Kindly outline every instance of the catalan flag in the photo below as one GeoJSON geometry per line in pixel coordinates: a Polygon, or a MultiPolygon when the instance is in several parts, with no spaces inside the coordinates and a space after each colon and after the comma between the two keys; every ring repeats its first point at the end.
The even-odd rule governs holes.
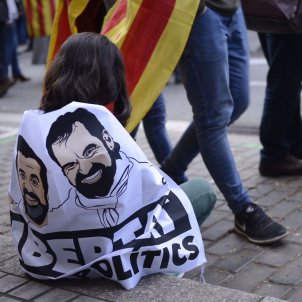
{"type": "MultiPolygon", "coordinates": [[[[101,32],[114,42],[121,50],[126,65],[127,83],[133,109],[127,128],[130,132],[135,127],[148,111],[168,81],[184,49],[194,19],[199,5],[199,1],[193,0],[119,0],[108,12],[103,23],[101,32]]],[[[51,60],[63,42],[70,34],[79,32],[81,14],[87,14],[87,9],[93,0],[61,0],[58,5],[53,28],[48,59],[51,60]]],[[[90,5],[92,11],[96,17],[95,5],[90,5]]],[[[85,22],[93,22],[82,17],[85,22]]]]}
{"type": "Polygon", "coordinates": [[[52,24],[55,13],[56,1],[54,0],[23,0],[26,17],[27,23],[27,30],[30,37],[36,37],[49,36],[51,33],[52,24]]]}

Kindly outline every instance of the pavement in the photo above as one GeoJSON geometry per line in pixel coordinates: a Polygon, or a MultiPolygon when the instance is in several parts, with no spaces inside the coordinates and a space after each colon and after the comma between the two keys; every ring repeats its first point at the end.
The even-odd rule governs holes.
{"type": "MultiPolygon", "coordinates": [[[[241,301],[269,302],[284,300],[294,302],[302,302],[302,183],[300,177],[266,178],[260,176],[258,172],[259,152],[260,146],[258,135],[230,133],[229,138],[239,172],[254,201],[263,207],[268,214],[288,228],[289,234],[283,241],[270,246],[260,246],[250,243],[233,232],[233,216],[221,194],[216,187],[205,167],[200,156],[193,161],[188,170],[189,177],[203,177],[212,183],[217,193],[218,200],[215,208],[201,228],[208,263],[205,270],[206,284],[199,284],[200,268],[185,274],[184,280],[162,276],[153,276],[144,278],[137,288],[132,291],[126,291],[106,281],[38,282],[31,280],[22,272],[15,253],[10,234],[9,206],[7,192],[11,171],[13,147],[22,112],[27,109],[38,107],[41,91],[41,85],[44,72],[44,66],[32,66],[30,62],[31,53],[23,53],[19,58],[25,74],[31,76],[32,80],[26,83],[17,83],[0,101],[0,248],[0,301],[88,301],[205,301],[209,302],[226,301],[241,301]]],[[[177,141],[189,122],[189,118],[183,119],[169,115],[167,126],[173,143],[177,141]]],[[[168,104],[182,96],[180,102],[188,102],[182,98],[184,94],[183,88],[170,84],[165,90],[168,104]]],[[[137,138],[137,142],[152,162],[156,162],[141,128],[140,127],[137,138]]]]}

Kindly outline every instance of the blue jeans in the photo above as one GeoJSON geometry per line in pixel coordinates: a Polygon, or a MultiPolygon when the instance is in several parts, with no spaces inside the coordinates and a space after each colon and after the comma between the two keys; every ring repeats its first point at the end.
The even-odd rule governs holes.
{"type": "Polygon", "coordinates": [[[199,151],[212,177],[227,201],[234,214],[239,212],[251,201],[247,191],[243,186],[237,170],[227,136],[227,126],[238,118],[248,106],[249,98],[249,49],[245,24],[241,8],[239,8],[233,16],[224,16],[211,9],[207,8],[206,12],[196,17],[183,55],[180,62],[181,71],[189,102],[192,106],[194,123],[190,125],[173,151],[164,163],[174,167],[179,173],[180,169],[186,170],[188,165],[199,151]]]}
{"type": "Polygon", "coordinates": [[[261,151],[261,161],[272,162],[276,162],[285,158],[289,154],[295,155],[298,151],[302,155],[302,124],[300,110],[301,99],[302,63],[302,34],[266,34],[262,36],[269,65],[269,70],[267,76],[267,82],[264,106],[260,129],[260,138],[263,148],[261,151]]]}
{"type": "Polygon", "coordinates": [[[8,51],[7,42],[7,27],[5,23],[0,23],[0,83],[8,78],[8,68],[7,49],[8,51]]]}
{"type": "Polygon", "coordinates": [[[18,42],[18,45],[22,45],[27,43],[28,38],[26,24],[26,19],[24,14],[22,15],[20,15],[16,21],[16,26],[18,42]]]}
{"type": "Polygon", "coordinates": [[[12,69],[12,75],[15,76],[21,75],[21,71],[19,65],[17,53],[18,41],[17,30],[16,25],[15,23],[11,24],[13,25],[7,26],[8,36],[7,35],[8,43],[8,62],[12,69]]]}
{"type": "MultiPolygon", "coordinates": [[[[166,114],[165,99],[161,93],[149,111],[143,119],[143,125],[147,140],[151,148],[158,163],[161,164],[163,161],[169,154],[172,150],[172,146],[167,132],[166,125],[166,114]]],[[[132,137],[135,137],[137,132],[137,127],[131,134],[132,137]]]]}

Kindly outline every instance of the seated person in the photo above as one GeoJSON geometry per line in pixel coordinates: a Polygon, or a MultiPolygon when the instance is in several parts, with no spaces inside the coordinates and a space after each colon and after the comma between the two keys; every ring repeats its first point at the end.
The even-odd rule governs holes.
{"type": "Polygon", "coordinates": [[[24,113],[15,150],[10,192],[12,203],[11,210],[12,232],[22,267],[31,276],[38,279],[55,279],[81,277],[93,278],[102,277],[118,282],[126,289],[133,288],[144,275],[159,273],[183,273],[206,263],[199,226],[210,213],[216,203],[216,197],[208,183],[200,179],[192,180],[179,187],[157,167],[151,164],[138,146],[124,128],[130,115],[131,109],[127,93],[123,60],[117,47],[105,37],[94,33],[81,33],[70,37],[62,46],[47,72],[44,83],[44,92],[39,110],[31,110],[24,113]]]}

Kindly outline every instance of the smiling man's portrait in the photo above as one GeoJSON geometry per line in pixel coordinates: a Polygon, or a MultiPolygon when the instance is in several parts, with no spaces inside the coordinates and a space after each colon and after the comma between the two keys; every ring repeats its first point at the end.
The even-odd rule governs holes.
{"type": "Polygon", "coordinates": [[[19,184],[23,199],[24,209],[25,212],[32,223],[38,226],[42,226],[47,224],[48,202],[48,188],[46,167],[39,157],[34,152],[21,135],[19,135],[17,145],[17,150],[16,165],[19,184]]]}
{"type": "Polygon", "coordinates": [[[121,158],[119,151],[120,147],[118,143],[114,142],[113,138],[94,115],[85,109],[81,108],[72,112],[68,112],[60,117],[52,124],[46,141],[46,145],[49,155],[59,166],[71,185],[76,189],[77,193],[75,201],[78,206],[88,209],[97,209],[103,226],[111,226],[116,225],[118,218],[118,213],[116,209],[118,198],[124,191],[127,185],[129,172],[132,166],[131,162],[127,161],[127,165],[123,169],[123,173],[117,176],[117,160],[121,158]]]}

